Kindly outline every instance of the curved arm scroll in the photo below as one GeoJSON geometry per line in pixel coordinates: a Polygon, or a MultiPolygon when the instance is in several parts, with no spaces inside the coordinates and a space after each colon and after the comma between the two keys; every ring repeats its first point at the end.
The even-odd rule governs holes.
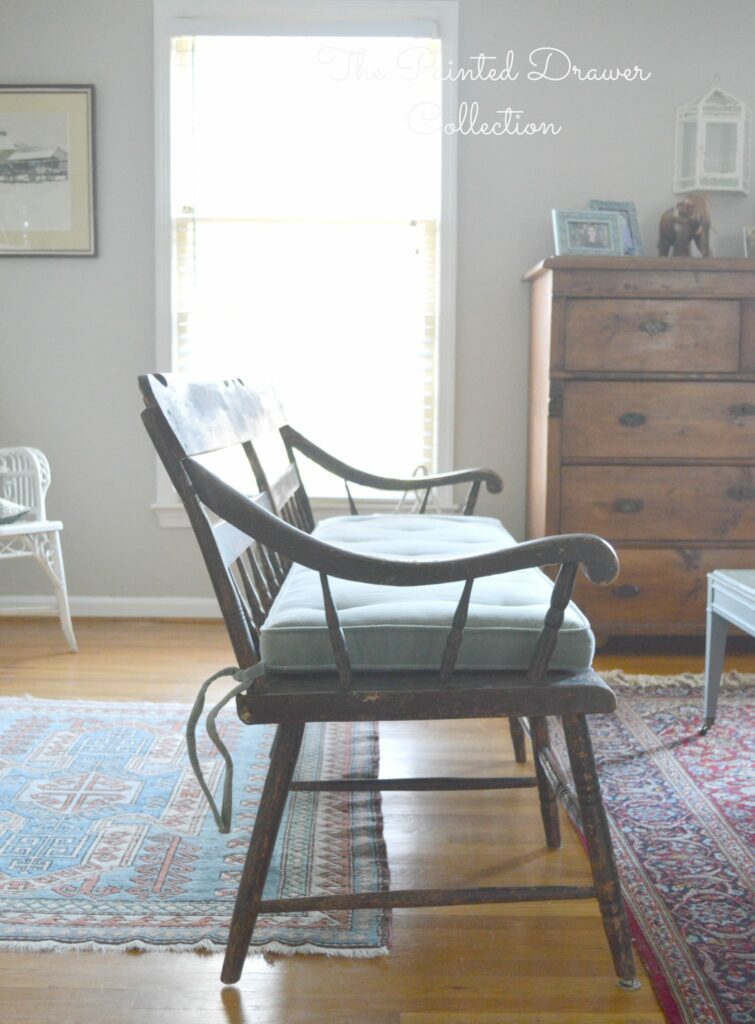
{"type": "Polygon", "coordinates": [[[396,478],[379,476],[348,465],[318,446],[289,425],[284,425],[281,429],[281,434],[287,446],[300,451],[314,462],[345,480],[379,489],[397,491],[429,489],[433,487],[479,481],[484,482],[489,493],[500,493],[503,488],[503,482],[500,476],[492,470],[481,468],[476,468],[440,474],[408,478],[396,478]]]}
{"type": "Polygon", "coordinates": [[[586,576],[594,583],[609,583],[618,573],[618,559],[612,547],[600,537],[583,533],[543,538],[484,553],[447,559],[386,559],[358,553],[325,542],[287,523],[229,485],[195,460],[186,458],[183,464],[200,501],[237,529],[289,559],[321,573],[358,582],[402,586],[412,586],[464,580],[527,568],[570,562],[581,563],[586,576]]]}

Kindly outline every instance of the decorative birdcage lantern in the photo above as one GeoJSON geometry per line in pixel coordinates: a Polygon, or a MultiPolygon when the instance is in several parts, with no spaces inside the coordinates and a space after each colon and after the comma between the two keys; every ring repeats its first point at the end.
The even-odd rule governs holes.
{"type": "Polygon", "coordinates": [[[685,193],[693,191],[748,193],[749,188],[751,135],[751,112],[743,102],[714,84],[699,100],[677,108],[675,158],[674,193],[685,193]]]}

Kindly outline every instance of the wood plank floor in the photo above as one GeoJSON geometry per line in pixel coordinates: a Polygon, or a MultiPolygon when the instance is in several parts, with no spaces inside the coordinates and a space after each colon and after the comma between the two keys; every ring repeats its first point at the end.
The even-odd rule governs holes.
{"type": "MultiPolygon", "coordinates": [[[[219,984],[220,955],[168,954],[0,954],[0,1019],[6,1024],[282,1024],[563,1024],[662,1024],[663,1019],[646,979],[640,992],[628,993],[617,989],[594,901],[395,912],[391,956],[369,962],[298,956],[270,965],[257,956],[249,961],[240,986],[226,989],[219,984]]],[[[60,698],[190,700],[198,684],[215,669],[233,661],[222,627],[217,623],[93,620],[75,622],[81,653],[69,655],[54,620],[0,620],[0,693],[60,698]]],[[[582,850],[566,820],[562,850],[549,852],[544,848],[536,798],[532,791],[429,794],[385,794],[386,833],[394,886],[529,884],[589,884],[589,869],[582,850]]],[[[494,721],[385,724],[381,728],[381,763],[383,774],[490,774],[515,771],[506,729],[494,721]]],[[[703,646],[696,640],[667,646],[654,641],[607,649],[597,658],[597,667],[639,672],[701,671],[703,646]]],[[[755,672],[753,647],[742,640],[727,660],[727,667],[755,672]]]]}

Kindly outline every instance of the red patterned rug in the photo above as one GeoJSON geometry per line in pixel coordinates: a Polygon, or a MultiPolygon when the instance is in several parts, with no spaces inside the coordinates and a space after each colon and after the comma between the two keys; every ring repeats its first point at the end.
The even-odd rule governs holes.
{"type": "Polygon", "coordinates": [[[618,714],[592,717],[590,723],[604,798],[611,822],[615,846],[637,946],[669,1024],[753,1024],[755,1020],[755,912],[754,876],[755,804],[755,677],[728,673],[722,687],[716,723],[705,737],[698,734],[702,721],[702,680],[700,676],[640,677],[614,672],[604,675],[619,699],[618,714]]]}

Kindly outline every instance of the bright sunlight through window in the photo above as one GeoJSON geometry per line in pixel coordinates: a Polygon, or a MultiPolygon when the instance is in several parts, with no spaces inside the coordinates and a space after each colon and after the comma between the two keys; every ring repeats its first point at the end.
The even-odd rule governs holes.
{"type": "MultiPolygon", "coordinates": [[[[426,128],[428,114],[441,108],[440,43],[434,39],[338,36],[204,36],[174,38],[171,65],[171,204],[173,231],[173,369],[209,376],[240,375],[251,383],[271,379],[294,426],[344,460],[379,473],[407,476],[419,463],[434,469],[436,458],[438,243],[441,187],[441,132],[426,128]]],[[[307,469],[309,492],[324,496],[342,492],[325,472],[307,469]]]]}

